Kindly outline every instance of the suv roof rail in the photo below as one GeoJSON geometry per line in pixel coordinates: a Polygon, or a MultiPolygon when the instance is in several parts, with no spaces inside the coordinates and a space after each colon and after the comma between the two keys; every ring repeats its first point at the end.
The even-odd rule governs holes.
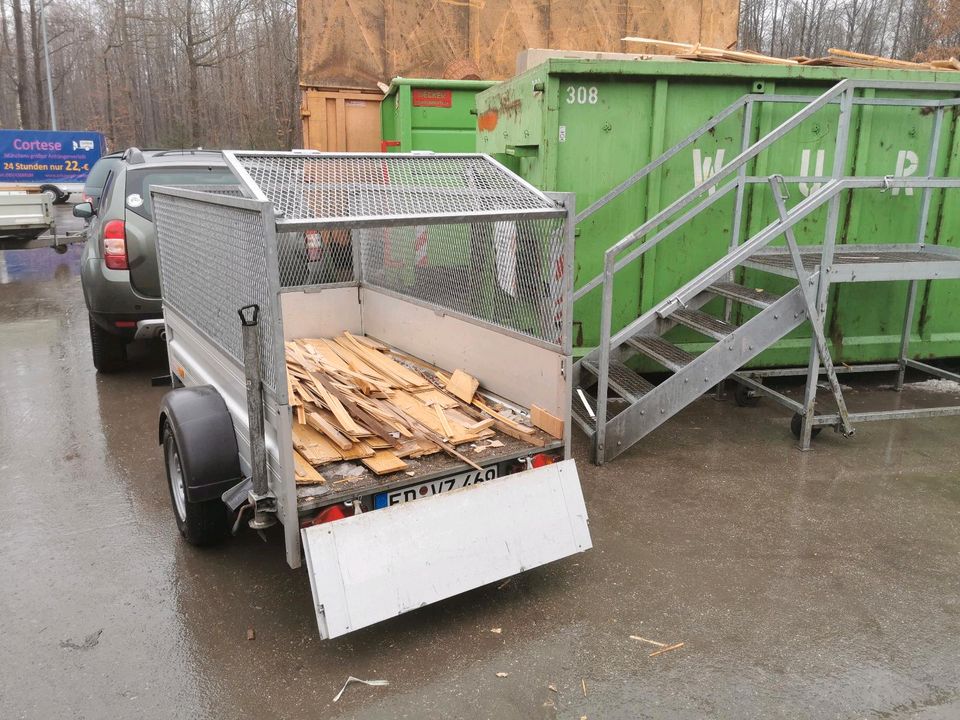
{"type": "Polygon", "coordinates": [[[132,164],[141,164],[145,162],[144,156],[141,150],[135,147],[130,147],[123,153],[122,158],[123,160],[132,164]]]}
{"type": "Polygon", "coordinates": [[[185,148],[181,149],[169,149],[160,151],[155,153],[156,156],[162,156],[176,154],[190,154],[192,155],[200,153],[207,154],[221,154],[221,150],[198,148],[185,148]]]}

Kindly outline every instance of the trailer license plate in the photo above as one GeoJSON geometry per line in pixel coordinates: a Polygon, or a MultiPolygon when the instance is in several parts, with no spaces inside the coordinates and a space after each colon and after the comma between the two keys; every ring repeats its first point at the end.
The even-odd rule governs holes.
{"type": "Polygon", "coordinates": [[[453,476],[429,481],[422,483],[377,494],[374,498],[374,508],[379,509],[465,487],[496,478],[498,474],[497,466],[490,466],[481,471],[473,470],[453,476]]]}

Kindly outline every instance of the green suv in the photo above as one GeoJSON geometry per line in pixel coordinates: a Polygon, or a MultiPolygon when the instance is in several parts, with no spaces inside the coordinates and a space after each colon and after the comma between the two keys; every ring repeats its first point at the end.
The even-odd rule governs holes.
{"type": "Polygon", "coordinates": [[[122,369],[126,363],[126,345],[133,340],[162,337],[164,329],[161,310],[160,286],[150,190],[151,186],[208,186],[213,192],[229,192],[238,186],[236,178],[225,164],[221,152],[201,150],[143,150],[130,147],[110,170],[104,182],[102,194],[96,207],[90,202],[81,202],[74,207],[73,215],[89,220],[86,243],[81,258],[81,283],[89,317],[93,362],[98,372],[112,372],[122,369]]]}

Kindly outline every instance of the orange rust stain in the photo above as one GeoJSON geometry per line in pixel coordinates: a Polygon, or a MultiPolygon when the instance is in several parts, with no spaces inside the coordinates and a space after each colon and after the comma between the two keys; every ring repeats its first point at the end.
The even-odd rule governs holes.
{"type": "Polygon", "coordinates": [[[478,129],[482,131],[491,131],[496,128],[498,121],[499,114],[497,110],[488,110],[478,116],[478,129]]]}

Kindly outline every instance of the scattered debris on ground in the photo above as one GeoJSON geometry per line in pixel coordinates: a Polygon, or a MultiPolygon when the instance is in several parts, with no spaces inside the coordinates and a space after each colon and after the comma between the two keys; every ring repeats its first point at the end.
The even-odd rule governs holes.
{"type": "Polygon", "coordinates": [[[678,649],[684,647],[685,643],[684,642],[680,642],[659,649],[649,654],[649,657],[654,657],[658,655],[678,649]]]}
{"type": "Polygon", "coordinates": [[[351,683],[361,683],[369,686],[373,686],[377,687],[382,686],[388,686],[390,683],[386,680],[365,680],[357,678],[353,676],[349,676],[341,689],[333,699],[333,703],[338,702],[346,689],[351,683]]]}

